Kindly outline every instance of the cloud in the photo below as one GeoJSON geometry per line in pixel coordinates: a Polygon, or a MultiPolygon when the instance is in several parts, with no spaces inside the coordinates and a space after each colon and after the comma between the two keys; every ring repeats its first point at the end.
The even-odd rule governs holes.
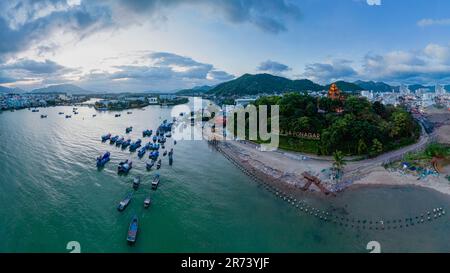
{"type": "Polygon", "coordinates": [[[367,54],[364,59],[363,69],[361,72],[362,76],[369,78],[381,79],[390,81],[412,83],[422,83],[427,84],[439,81],[450,81],[450,68],[449,64],[450,48],[448,45],[442,45],[430,44],[418,51],[395,51],[380,55],[367,54]]]}
{"type": "Polygon", "coordinates": [[[51,74],[63,70],[67,71],[65,67],[56,63],[56,62],[49,60],[41,61],[43,62],[27,59],[20,59],[16,61],[16,62],[0,66],[1,69],[8,70],[22,70],[30,73],[39,75],[44,74],[51,74]]]}
{"type": "Polygon", "coordinates": [[[279,33],[287,30],[286,22],[290,20],[298,20],[301,16],[301,12],[297,5],[288,2],[284,0],[213,0],[215,1],[206,0],[119,0],[120,5],[135,13],[161,17],[161,14],[169,12],[170,9],[184,5],[190,5],[205,10],[205,14],[212,14],[221,16],[226,21],[236,24],[249,23],[266,32],[273,33],[279,33]]]}
{"type": "Polygon", "coordinates": [[[45,40],[57,30],[68,32],[74,35],[79,39],[82,39],[90,34],[113,25],[110,11],[103,6],[92,4],[93,1],[83,2],[83,5],[69,5],[66,1],[58,0],[37,1],[29,0],[23,1],[0,1],[0,62],[17,53],[28,49],[33,45],[45,40]]]}
{"type": "Polygon", "coordinates": [[[377,5],[376,6],[382,5],[381,4],[381,0],[366,0],[367,4],[371,6],[377,5]]]}
{"type": "Polygon", "coordinates": [[[422,19],[417,22],[417,25],[421,27],[436,26],[446,26],[450,25],[450,18],[445,18],[443,19],[422,19]]]}
{"type": "Polygon", "coordinates": [[[291,68],[290,67],[286,65],[275,61],[268,60],[261,63],[260,64],[257,68],[257,70],[262,71],[264,71],[274,73],[278,73],[285,72],[291,70],[291,68]]]}
{"type": "Polygon", "coordinates": [[[354,68],[351,67],[351,62],[346,60],[334,60],[329,63],[317,63],[309,64],[305,66],[305,71],[303,75],[307,78],[321,83],[326,83],[342,79],[348,79],[353,77],[357,75],[357,73],[354,68]]]}
{"type": "Polygon", "coordinates": [[[80,80],[81,84],[89,89],[104,91],[144,91],[148,90],[169,91],[184,88],[191,88],[197,85],[203,85],[207,84],[212,85],[235,77],[225,71],[219,70],[210,64],[199,62],[189,57],[179,55],[167,52],[154,52],[148,53],[144,52],[141,56],[135,56],[140,60],[148,61],[148,64],[138,64],[114,66],[115,72],[101,71],[93,71],[83,76],[80,80]],[[110,84],[112,80],[115,84],[110,84]]]}

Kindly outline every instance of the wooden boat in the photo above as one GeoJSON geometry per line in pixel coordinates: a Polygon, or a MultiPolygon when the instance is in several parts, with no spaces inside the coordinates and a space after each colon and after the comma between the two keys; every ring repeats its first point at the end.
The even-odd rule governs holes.
{"type": "Polygon", "coordinates": [[[138,217],[135,215],[134,215],[131,221],[128,231],[127,239],[128,243],[133,244],[136,242],[137,235],[138,231],[138,217]]]}

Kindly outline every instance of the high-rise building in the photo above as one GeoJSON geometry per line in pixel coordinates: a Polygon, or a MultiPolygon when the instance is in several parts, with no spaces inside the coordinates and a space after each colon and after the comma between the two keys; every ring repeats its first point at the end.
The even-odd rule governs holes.
{"type": "Polygon", "coordinates": [[[445,90],[444,86],[440,85],[441,84],[436,84],[435,89],[435,95],[438,96],[442,96],[446,94],[446,90],[445,90]]]}

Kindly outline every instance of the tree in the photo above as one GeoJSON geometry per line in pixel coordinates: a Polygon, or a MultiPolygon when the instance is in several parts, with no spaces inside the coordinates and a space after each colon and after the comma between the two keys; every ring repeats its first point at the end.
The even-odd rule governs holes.
{"type": "Polygon", "coordinates": [[[339,171],[342,171],[344,167],[346,164],[343,153],[340,151],[338,150],[334,152],[333,157],[334,160],[333,165],[334,168],[339,171]]]}
{"type": "Polygon", "coordinates": [[[366,153],[367,151],[367,146],[363,139],[360,139],[358,143],[358,145],[357,149],[358,155],[362,155],[366,153]]]}
{"type": "Polygon", "coordinates": [[[382,153],[383,151],[383,146],[381,142],[377,139],[374,139],[373,142],[370,153],[371,156],[375,156],[382,153]]]}

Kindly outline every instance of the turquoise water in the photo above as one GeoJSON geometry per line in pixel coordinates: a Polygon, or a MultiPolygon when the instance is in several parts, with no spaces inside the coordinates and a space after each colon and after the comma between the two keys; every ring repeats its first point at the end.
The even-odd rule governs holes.
{"type": "MultiPolygon", "coordinates": [[[[150,180],[155,171],[146,172],[145,159],[139,160],[137,154],[100,142],[100,136],[106,133],[124,135],[126,126],[133,126],[132,141],[142,137],[142,131],[147,128],[155,130],[162,119],[170,118],[170,108],[150,106],[142,110],[132,110],[133,114],[127,115],[125,110],[118,119],[110,112],[99,112],[87,107],[79,107],[79,115],[72,115],[72,119],[66,119],[57,112],[72,113],[72,107],[58,107],[41,109],[39,114],[24,110],[0,113],[0,137],[2,145],[0,152],[0,252],[68,252],[65,245],[70,241],[79,241],[82,252],[367,252],[366,243],[375,239],[381,243],[382,251],[396,252],[401,251],[450,251],[450,239],[448,233],[450,222],[447,215],[429,223],[401,229],[380,231],[345,228],[305,214],[269,192],[246,176],[204,141],[180,141],[174,148],[174,164],[170,167],[166,157],[160,170],[161,184],[157,191],[150,191],[150,180]],[[122,214],[116,210],[117,203],[132,189],[131,180],[136,175],[142,175],[143,182],[128,208],[122,214]],[[133,246],[126,245],[126,237],[129,221],[134,213],[141,219],[137,243],[133,246]],[[128,158],[133,160],[133,168],[128,176],[118,176],[116,170],[119,162],[128,158]],[[112,158],[103,170],[98,170],[95,165],[95,157],[110,150],[112,158]],[[154,202],[149,209],[143,209],[143,201],[149,192],[154,202]],[[40,114],[48,114],[48,119],[41,119],[40,114]]],[[[400,218],[417,214],[436,207],[450,208],[450,197],[429,190],[409,187],[383,188],[352,189],[336,198],[328,199],[305,197],[310,204],[325,210],[335,210],[339,214],[371,219],[400,218]]],[[[173,147],[170,140],[166,147],[173,147]]]]}

